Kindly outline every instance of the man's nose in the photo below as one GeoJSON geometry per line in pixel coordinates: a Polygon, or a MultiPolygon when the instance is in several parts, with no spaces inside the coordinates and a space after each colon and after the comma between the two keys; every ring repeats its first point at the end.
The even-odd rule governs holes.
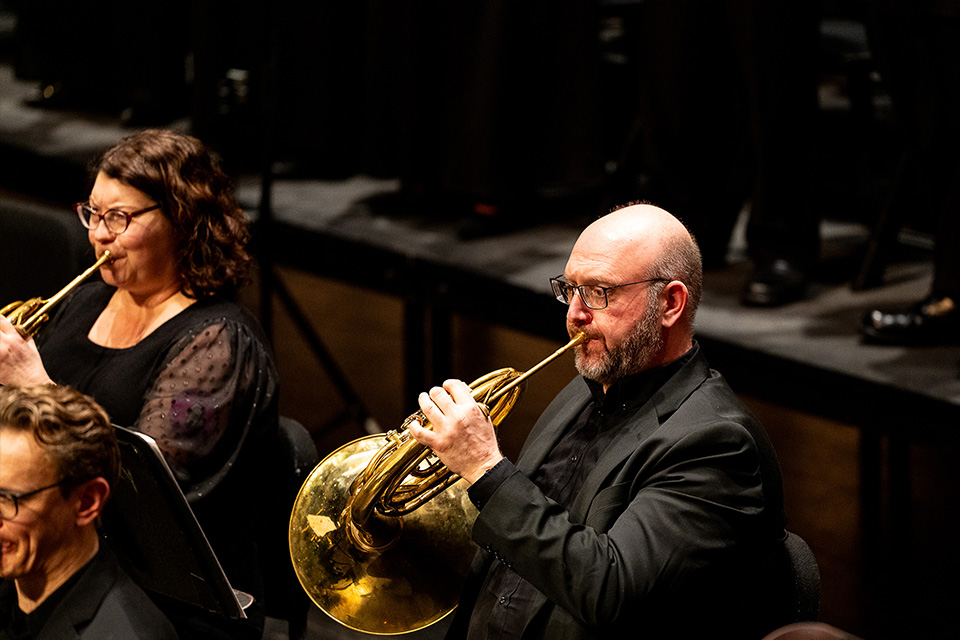
{"type": "Polygon", "coordinates": [[[584,303],[579,291],[576,291],[570,300],[567,313],[567,319],[573,324],[580,326],[588,324],[592,321],[593,315],[593,311],[584,303]]]}

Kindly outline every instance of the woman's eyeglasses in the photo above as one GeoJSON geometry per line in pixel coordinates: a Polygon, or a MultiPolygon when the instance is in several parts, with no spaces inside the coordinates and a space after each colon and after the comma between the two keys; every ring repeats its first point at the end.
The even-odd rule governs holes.
{"type": "Polygon", "coordinates": [[[129,213],[116,209],[110,209],[104,212],[100,213],[87,203],[77,203],[74,208],[83,226],[88,229],[95,229],[101,220],[106,226],[107,230],[116,235],[122,234],[127,229],[130,222],[135,216],[160,208],[160,203],[129,213]]]}

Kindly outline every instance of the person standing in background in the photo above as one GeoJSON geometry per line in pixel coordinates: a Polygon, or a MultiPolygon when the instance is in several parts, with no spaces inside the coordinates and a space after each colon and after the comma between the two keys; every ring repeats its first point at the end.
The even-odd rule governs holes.
{"type": "Polygon", "coordinates": [[[819,20],[819,3],[781,0],[646,0],[641,6],[637,39],[644,138],[650,182],[649,199],[660,204],[686,223],[700,244],[706,269],[724,267],[732,231],[742,209],[748,203],[747,248],[754,266],[742,291],[741,302],[754,306],[779,306],[803,297],[810,273],[819,260],[819,215],[811,193],[814,171],[814,124],[818,107],[816,68],[819,20]]]}

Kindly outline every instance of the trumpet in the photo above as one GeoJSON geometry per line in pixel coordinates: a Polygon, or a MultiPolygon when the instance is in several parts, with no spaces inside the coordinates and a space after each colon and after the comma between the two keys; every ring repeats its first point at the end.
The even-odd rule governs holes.
{"type": "MultiPolygon", "coordinates": [[[[420,630],[446,617],[456,606],[460,591],[476,549],[470,534],[477,512],[467,496],[465,485],[426,447],[412,438],[407,427],[415,420],[429,429],[429,420],[419,409],[404,421],[399,430],[357,439],[335,450],[316,466],[301,487],[293,506],[288,533],[291,558],[298,579],[313,602],[330,617],[354,630],[381,635],[394,635],[420,630]]],[[[474,398],[497,427],[519,399],[525,380],[562,354],[588,338],[580,332],[572,340],[523,374],[509,367],[490,372],[470,384],[474,398]]]]}
{"type": "Polygon", "coordinates": [[[114,259],[109,251],[105,251],[95,263],[75,278],[65,287],[49,299],[44,300],[39,297],[32,298],[25,301],[16,301],[6,305],[0,310],[0,314],[7,318],[25,339],[35,335],[43,323],[49,319],[48,312],[58,303],[73,289],[89,277],[104,264],[114,259]]]}

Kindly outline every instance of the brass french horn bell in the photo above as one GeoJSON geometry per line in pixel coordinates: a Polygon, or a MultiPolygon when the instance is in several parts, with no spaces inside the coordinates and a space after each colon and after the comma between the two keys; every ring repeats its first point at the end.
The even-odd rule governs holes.
{"type": "Polygon", "coordinates": [[[48,320],[48,312],[65,296],[73,289],[89,277],[104,264],[114,259],[109,251],[105,251],[95,263],[75,278],[65,287],[49,299],[44,300],[39,297],[32,298],[25,301],[16,301],[6,305],[0,310],[0,314],[7,318],[24,338],[34,336],[42,324],[48,320]]]}
{"type": "MultiPolygon", "coordinates": [[[[357,439],[335,450],[315,467],[301,488],[293,506],[288,533],[291,558],[298,579],[313,602],[333,619],[354,630],[380,635],[394,635],[416,631],[439,621],[454,609],[476,548],[470,537],[476,510],[468,498],[466,486],[426,447],[409,435],[408,425],[415,420],[429,429],[429,422],[420,410],[409,416],[397,431],[357,439]]],[[[474,399],[482,405],[496,427],[507,416],[518,399],[525,380],[566,351],[586,340],[585,334],[581,333],[524,374],[510,368],[498,369],[470,383],[474,399]]]]}

